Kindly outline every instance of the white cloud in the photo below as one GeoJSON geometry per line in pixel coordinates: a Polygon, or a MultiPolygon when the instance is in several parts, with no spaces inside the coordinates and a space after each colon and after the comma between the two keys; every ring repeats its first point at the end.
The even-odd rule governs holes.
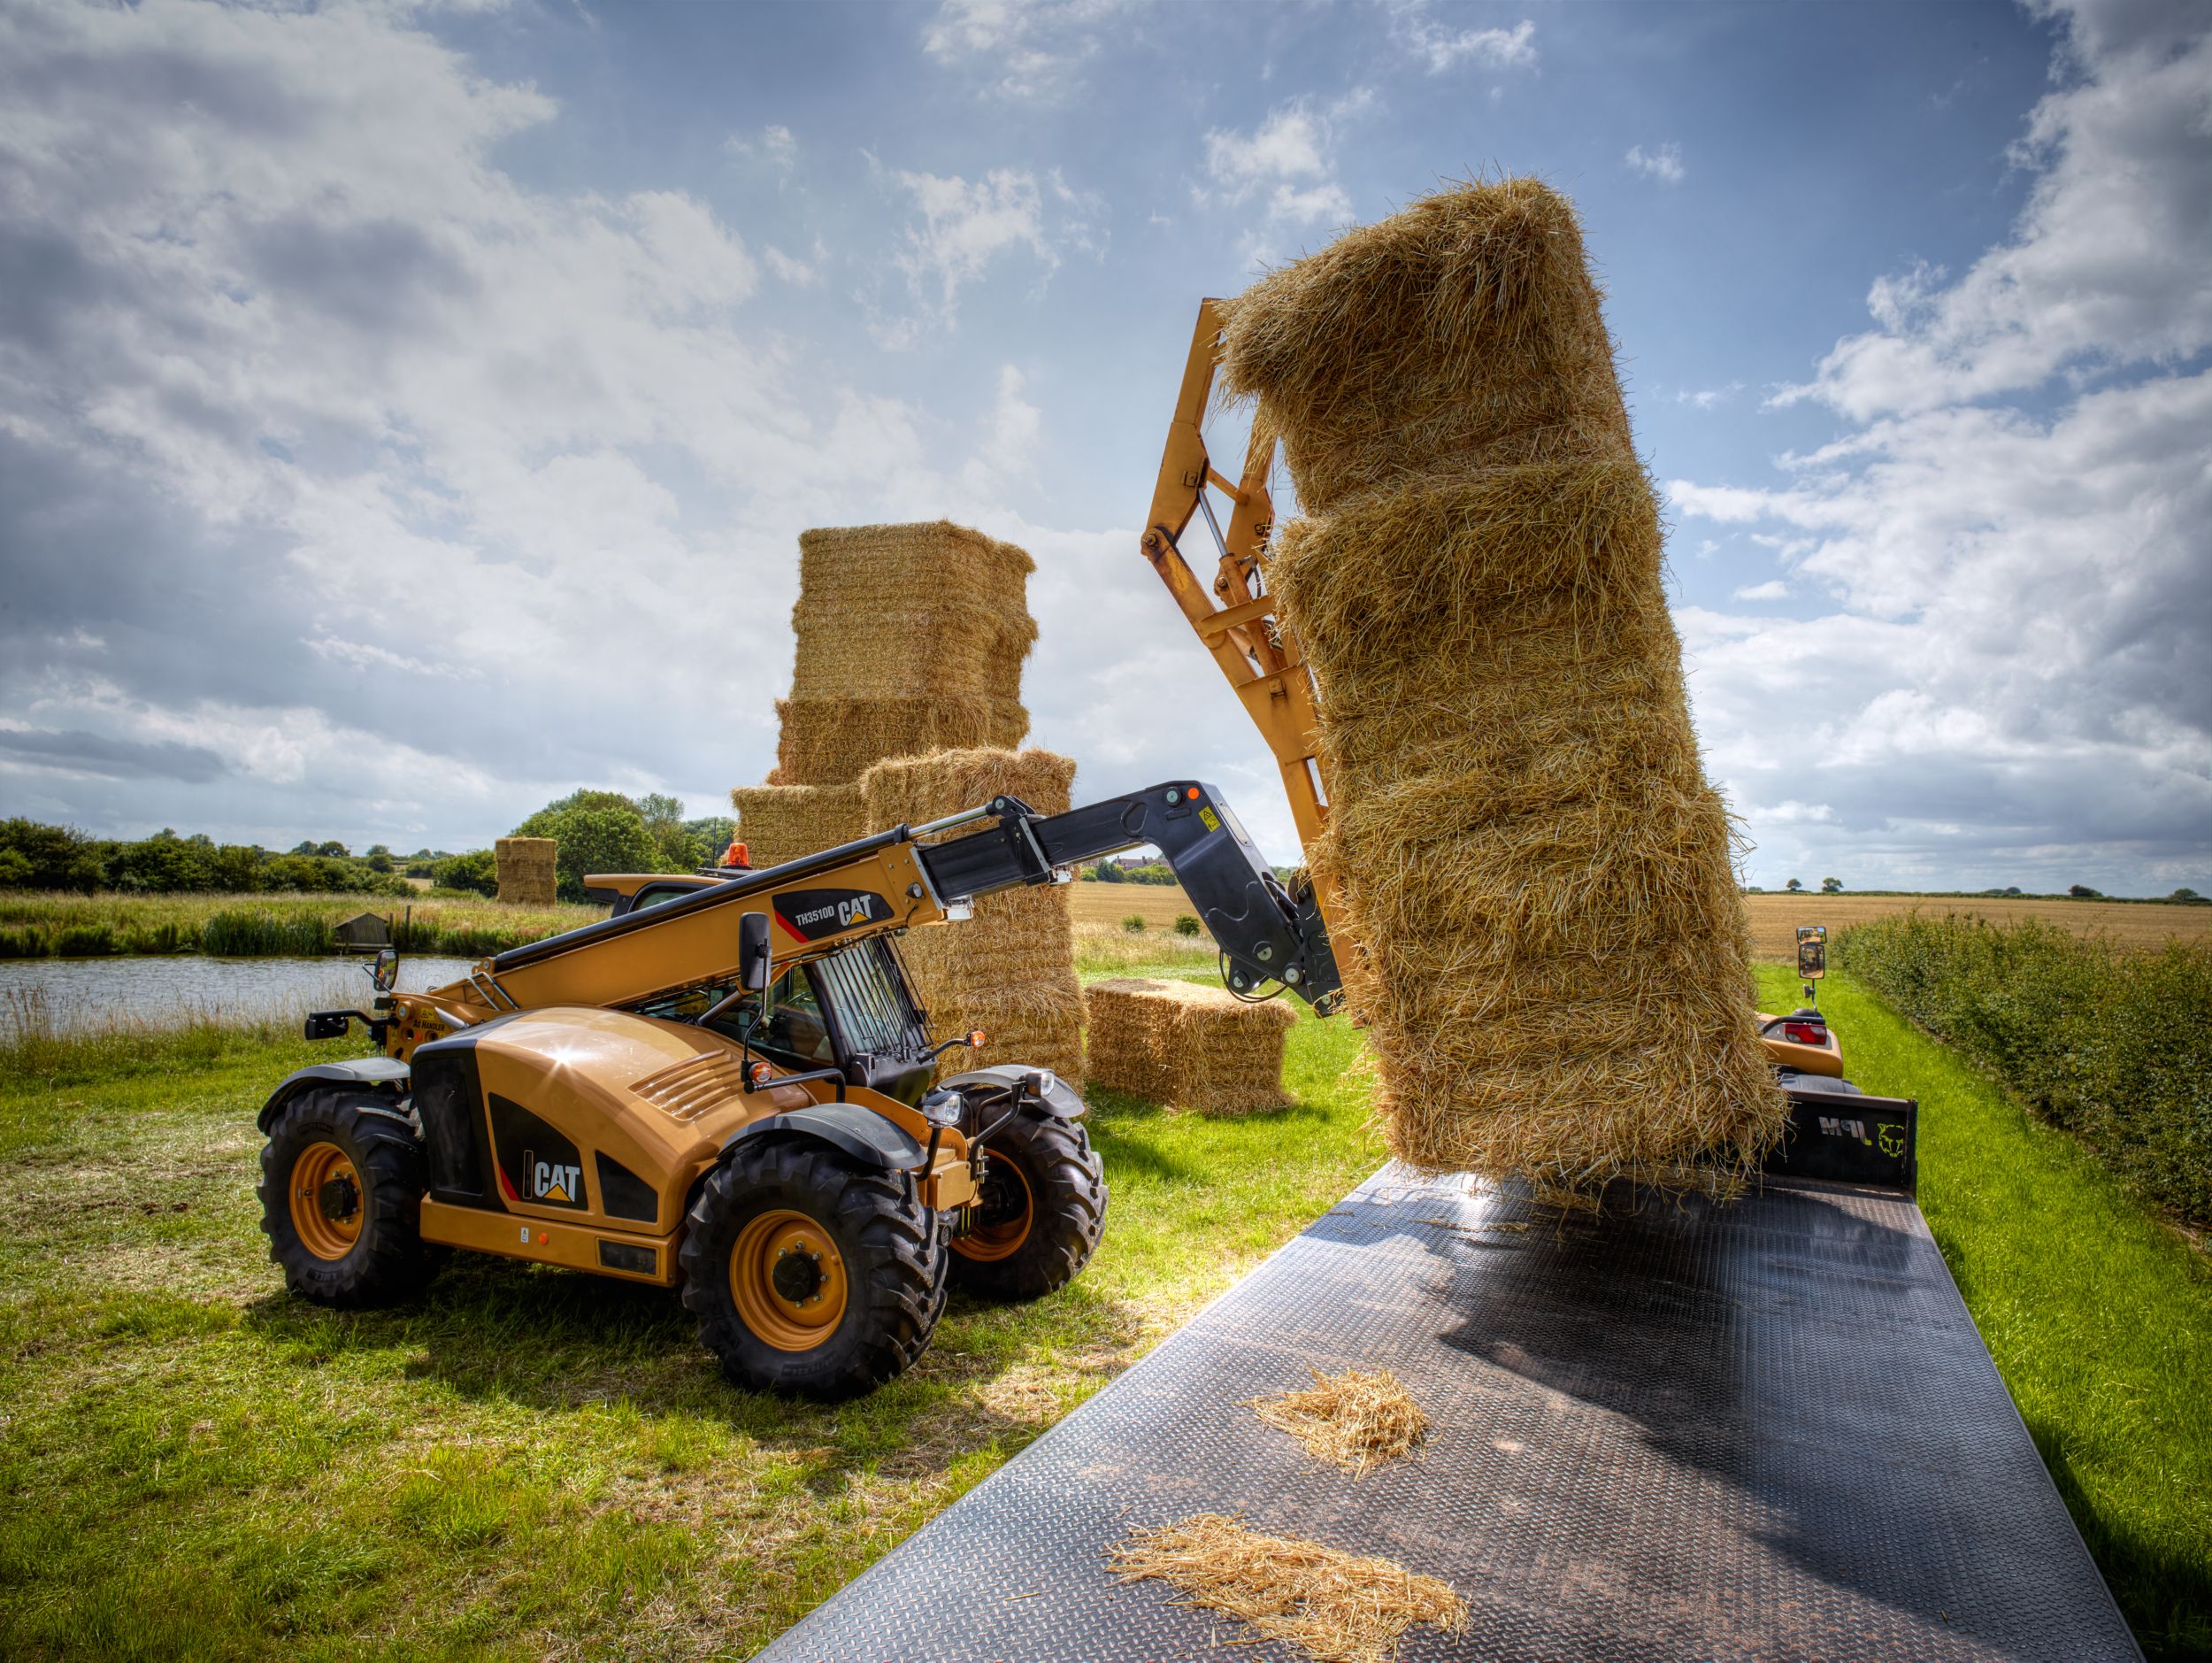
{"type": "Polygon", "coordinates": [[[788,126],[771,123],[754,135],[733,135],[725,141],[724,148],[727,153],[741,159],[762,161],[779,173],[789,174],[795,166],[800,146],[788,126]]]}
{"type": "Polygon", "coordinates": [[[1669,494],[1678,515],[1742,526],[1835,598],[1830,616],[1786,623],[1685,610],[1701,722],[1721,774],[1759,836],[1802,781],[1796,755],[1817,755],[1834,829],[1821,835],[1786,828],[1758,859],[1842,865],[1897,881],[2158,889],[2212,863],[2212,585],[2206,582],[2204,528],[2212,517],[2203,436],[2212,430],[2212,371],[2173,364],[2176,350],[2212,342],[2212,220],[2181,226],[2176,201],[2207,189],[2200,160],[2212,58],[2206,39],[2159,34],[2147,12],[2070,17],[2069,83],[2045,97],[2029,121],[2037,178],[2013,234],[1954,282],[1924,267],[1875,287],[1879,332],[1842,343],[1800,396],[1832,404],[1852,422],[1832,443],[1783,460],[1786,480],[1768,489],[1674,481],[1669,494]],[[2115,201],[2182,243],[2142,261],[2139,236],[2112,216],[2115,201]],[[1801,747],[1771,743],[1778,712],[1791,712],[1801,747]],[[2032,408],[1991,402],[2007,390],[2036,397],[2032,408]],[[2193,73],[2193,99],[2174,84],[2193,73]]]}
{"type": "Polygon", "coordinates": [[[797,287],[810,287],[819,279],[818,262],[823,251],[818,242],[816,246],[816,262],[812,263],[791,256],[780,249],[771,246],[764,250],[762,258],[768,268],[781,281],[797,287]]]}
{"type": "Polygon", "coordinates": [[[1494,68],[1532,66],[1537,60],[1534,22],[1525,18],[1513,27],[1449,28],[1436,21],[1427,0],[1388,0],[1393,39],[1424,65],[1431,75],[1441,74],[1464,63],[1494,68]]]}
{"type": "Polygon", "coordinates": [[[1787,585],[1783,580],[1770,580],[1761,583],[1738,588],[1733,592],[1733,598],[1740,600],[1755,602],[1778,601],[1786,598],[1790,592],[1787,585]]]}
{"type": "Polygon", "coordinates": [[[1322,110],[1302,96],[1271,112],[1250,132],[1212,129],[1203,138],[1205,179],[1193,189],[1194,199],[1202,206],[1220,200],[1232,205],[1259,204],[1258,219],[1242,238],[1247,258],[1263,264],[1275,256],[1271,240],[1277,233],[1295,228],[1334,228],[1354,218],[1352,200],[1334,176],[1336,140],[1342,125],[1372,105],[1372,90],[1362,87],[1322,110]]]}
{"type": "MultiPolygon", "coordinates": [[[[1001,255],[1025,251],[1047,277],[1059,266],[1063,250],[1099,251],[1102,235],[1091,218],[1101,207],[1096,198],[1069,188],[1056,170],[1041,177],[1025,169],[995,169],[979,180],[899,171],[893,178],[915,211],[893,259],[927,320],[942,328],[955,326],[960,290],[979,281],[1001,255]]],[[[921,320],[905,320],[882,324],[877,332],[890,344],[908,344],[918,335],[921,320]]]]}
{"type": "Polygon", "coordinates": [[[1100,51],[1105,31],[1126,27],[1125,19],[1141,9],[1141,0],[944,0],[921,35],[925,52],[942,65],[974,67],[982,73],[984,89],[994,96],[1015,103],[1056,104],[1070,98],[1081,86],[1082,66],[1100,51]]]}
{"type": "Polygon", "coordinates": [[[1632,171],[1644,177],[1655,179],[1667,184],[1679,184],[1686,175],[1678,144],[1671,142],[1660,144],[1647,152],[1641,144],[1632,147],[1623,158],[1632,171]]]}
{"type": "Polygon", "coordinates": [[[1681,389],[1676,393],[1676,402],[1702,411],[1709,411],[1729,402],[1743,391],[1743,383],[1732,381],[1719,387],[1701,389],[1681,389]]]}
{"type": "Polygon", "coordinates": [[[1778,402],[1816,399],[1857,420],[2036,389],[2061,371],[2092,373],[2136,363],[2178,364],[2212,343],[2212,169],[2205,161],[2212,129],[2212,36],[2190,6],[2068,7],[2063,84],[2036,105],[2012,158],[2036,179],[2012,238],[1985,253],[1956,283],[1924,266],[1875,281],[1867,302],[1879,328],[1839,341],[1809,382],[1786,390],[1778,402]]]}
{"type": "MultiPolygon", "coordinates": [[[[0,242],[38,254],[0,302],[0,535],[11,605],[0,613],[0,718],[35,735],[8,748],[19,811],[113,826],[144,815],[143,786],[55,782],[59,734],[128,769],[171,769],[158,818],[229,835],[317,826],[370,835],[431,817],[438,839],[488,838],[551,795],[586,781],[686,794],[699,809],[768,766],[798,527],[975,506],[958,479],[967,450],[988,443],[1018,468],[1026,398],[1002,381],[990,434],[935,465],[909,406],[842,386],[753,316],[762,267],[795,281],[807,260],[757,256],[737,229],[686,192],[544,189],[503,171],[494,147],[560,114],[540,92],[496,83],[399,15],[362,7],[294,12],[153,0],[132,9],[27,4],[0,10],[0,242]],[[703,709],[718,709],[712,733],[640,714],[703,709]],[[111,643],[96,660],[56,635],[111,643]],[[729,702],[729,675],[761,696],[729,702]]],[[[924,224],[915,258],[941,263],[932,294],[953,295],[1041,203],[1047,264],[1085,210],[1050,176],[964,196],[924,224]]]]}

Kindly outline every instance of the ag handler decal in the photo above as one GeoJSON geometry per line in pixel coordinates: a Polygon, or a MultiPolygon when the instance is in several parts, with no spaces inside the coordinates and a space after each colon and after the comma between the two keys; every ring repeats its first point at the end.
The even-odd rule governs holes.
{"type": "Polygon", "coordinates": [[[779,920],[788,933],[802,941],[812,942],[873,922],[881,922],[892,917],[891,908],[880,894],[842,888],[789,891],[777,896],[773,904],[779,920]]]}

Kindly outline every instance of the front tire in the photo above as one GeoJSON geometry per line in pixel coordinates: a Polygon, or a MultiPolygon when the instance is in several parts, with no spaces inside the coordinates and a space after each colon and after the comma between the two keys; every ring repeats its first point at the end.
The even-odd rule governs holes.
{"type": "Polygon", "coordinates": [[[413,1294],[434,1274],[437,1255],[419,1237],[419,1210],[425,1185],[421,1145],[411,1122],[393,1113],[391,1100],[372,1093],[325,1089],[303,1094],[288,1103],[274,1118],[262,1156],[262,1175],[257,1190],[272,1259],[282,1267],[290,1292],[337,1309],[387,1305],[413,1294]]]}
{"type": "Polygon", "coordinates": [[[988,1173],[967,1233],[952,1241],[952,1278],[964,1289],[987,1297],[1012,1300],[1034,1299],[1063,1287],[1082,1271],[1102,1236],[1108,1197],[1102,1164],[1081,1123],[1025,1110],[988,1140],[988,1173]]]}
{"type": "Polygon", "coordinates": [[[741,1149],[707,1177],[689,1211],[681,1254],[684,1304],[699,1318],[699,1337],[735,1386],[831,1401],[864,1393],[904,1371],[926,1348],[946,1300],[943,1233],[937,1215],[923,1206],[912,1175],[859,1165],[821,1144],[777,1138],[760,1147],[741,1149]]]}

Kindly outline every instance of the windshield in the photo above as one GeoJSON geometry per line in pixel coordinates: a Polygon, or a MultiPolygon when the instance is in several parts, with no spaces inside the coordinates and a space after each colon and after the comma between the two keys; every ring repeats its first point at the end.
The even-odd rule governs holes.
{"type": "MultiPolygon", "coordinates": [[[[811,1068],[837,1063],[830,1022],[834,1020],[849,1055],[866,1053],[887,1059],[917,1059],[928,1043],[920,1014],[913,1006],[901,966],[887,939],[878,937],[838,950],[815,961],[787,970],[772,987],[764,1024],[760,995],[751,992],[715,1017],[710,1026],[716,1031],[759,1049],[787,1066],[811,1068]]],[[[698,987],[651,999],[634,1007],[643,1015],[694,1023],[736,987],[732,983],[698,987]]]]}

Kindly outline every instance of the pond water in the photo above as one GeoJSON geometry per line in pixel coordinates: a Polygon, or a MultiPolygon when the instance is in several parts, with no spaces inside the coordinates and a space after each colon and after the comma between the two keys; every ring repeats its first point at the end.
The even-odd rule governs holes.
{"type": "MultiPolygon", "coordinates": [[[[145,1028],[180,1027],[206,1019],[232,1023],[301,1020],[311,1009],[368,1008],[375,994],[365,968],[368,959],[328,957],[229,959],[188,955],[0,960],[0,1038],[30,1021],[63,1034],[116,1025],[145,1028]]],[[[402,956],[399,989],[419,991],[448,983],[466,974],[473,961],[460,957],[402,956]]]]}

